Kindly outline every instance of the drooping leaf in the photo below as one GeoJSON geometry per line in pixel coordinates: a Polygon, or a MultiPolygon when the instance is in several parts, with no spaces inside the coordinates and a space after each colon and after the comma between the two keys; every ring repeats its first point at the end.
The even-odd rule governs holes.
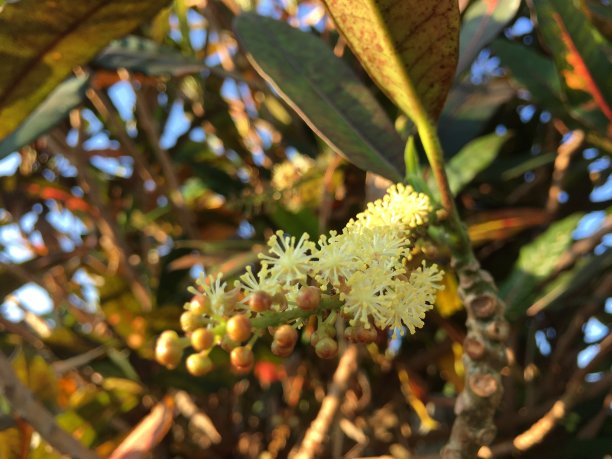
{"type": "Polygon", "coordinates": [[[563,89],[570,104],[581,111],[593,126],[604,126],[608,131],[612,133],[612,80],[610,76],[610,47],[596,29],[589,23],[588,19],[580,7],[578,0],[533,0],[533,5],[543,42],[551,52],[560,75],[563,89]]]}
{"type": "Polygon", "coordinates": [[[375,172],[395,181],[400,181],[403,171],[403,145],[386,114],[373,96],[344,62],[337,58],[326,45],[312,34],[304,33],[282,22],[249,13],[237,17],[234,26],[239,38],[249,53],[255,67],[321,138],[325,140],[333,149],[363,169],[375,172]]]}
{"type": "Polygon", "coordinates": [[[6,4],[0,16],[0,88],[0,140],[13,131],[69,74],[74,67],[88,62],[109,42],[126,34],[151,17],[162,7],[167,4],[169,0],[153,0],[144,2],[137,0],[85,0],[77,2],[70,0],[58,0],[51,2],[40,2],[36,0],[22,0],[18,3],[6,4]]]}
{"type": "Polygon", "coordinates": [[[459,44],[459,60],[456,73],[459,75],[468,69],[482,48],[490,42],[516,14],[521,4],[521,0],[478,0],[471,4],[463,16],[459,44]]]}
{"type": "Polygon", "coordinates": [[[495,113],[501,105],[512,97],[514,92],[507,82],[500,80],[493,80],[485,85],[475,85],[466,81],[453,88],[438,123],[438,131],[445,154],[449,157],[455,154],[465,145],[482,131],[488,121],[495,113]]]}
{"type": "Polygon", "coordinates": [[[68,79],[55,89],[27,118],[19,127],[3,140],[0,143],[0,159],[9,154],[30,143],[53,127],[68,115],[71,110],[82,102],[89,82],[89,77],[84,75],[68,79]]]}
{"type": "Polygon", "coordinates": [[[195,59],[187,57],[170,48],[160,45],[152,40],[136,36],[130,36],[114,41],[101,52],[92,63],[96,67],[113,70],[122,68],[152,76],[168,75],[179,76],[202,71],[205,67],[195,59]]]}
{"type": "Polygon", "coordinates": [[[415,121],[418,117],[423,108],[433,119],[438,119],[454,77],[458,58],[459,12],[457,0],[423,1],[419,0],[324,0],[326,5],[338,28],[355,54],[375,81],[398,107],[415,121]]]}
{"type": "Polygon", "coordinates": [[[583,214],[576,213],[554,223],[542,234],[521,249],[519,257],[511,273],[500,289],[501,296],[505,299],[507,306],[507,316],[511,319],[518,319],[529,306],[534,292],[539,283],[552,272],[559,258],[572,243],[572,233],[583,214]]]}
{"type": "Polygon", "coordinates": [[[448,162],[447,169],[448,178],[451,190],[455,195],[477,175],[491,164],[497,155],[500,149],[509,136],[508,134],[503,135],[499,135],[492,133],[476,139],[470,142],[463,148],[448,162]]]}
{"type": "Polygon", "coordinates": [[[167,396],[153,408],[149,414],[144,418],[140,422],[115,450],[111,455],[109,459],[133,459],[146,457],[149,452],[158,445],[165,436],[172,425],[174,414],[174,401],[171,397],[167,396]]]}

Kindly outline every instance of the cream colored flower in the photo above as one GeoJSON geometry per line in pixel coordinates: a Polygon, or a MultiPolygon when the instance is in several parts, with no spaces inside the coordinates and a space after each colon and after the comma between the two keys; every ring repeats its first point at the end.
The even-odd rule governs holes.
{"type": "Polygon", "coordinates": [[[310,253],[314,248],[314,244],[309,239],[308,234],[304,233],[297,242],[294,236],[285,236],[284,232],[279,230],[268,240],[269,254],[260,254],[259,257],[262,261],[262,265],[269,267],[270,276],[282,284],[288,284],[295,281],[301,282],[305,281],[310,267],[309,263],[312,257],[310,253]]]}

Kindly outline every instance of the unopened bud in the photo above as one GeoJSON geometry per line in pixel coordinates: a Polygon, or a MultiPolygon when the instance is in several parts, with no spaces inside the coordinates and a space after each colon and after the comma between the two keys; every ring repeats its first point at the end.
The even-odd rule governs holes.
{"type": "Polygon", "coordinates": [[[170,369],[173,369],[177,367],[181,361],[183,349],[176,332],[170,331],[165,331],[157,340],[155,352],[156,360],[161,364],[170,369]]]}
{"type": "Polygon", "coordinates": [[[230,318],[227,323],[226,328],[226,332],[230,339],[236,342],[240,343],[247,340],[251,334],[251,324],[249,319],[243,314],[239,314],[230,318]]]}
{"type": "Polygon", "coordinates": [[[213,332],[211,330],[204,328],[198,328],[192,333],[191,338],[191,343],[193,347],[196,351],[202,351],[207,350],[211,348],[214,342],[215,337],[213,332]]]}
{"type": "Polygon", "coordinates": [[[198,314],[194,313],[190,311],[185,311],[187,312],[182,313],[180,317],[180,322],[182,330],[187,333],[192,331],[202,326],[203,325],[202,316],[198,314]]]}
{"type": "Polygon", "coordinates": [[[313,286],[304,286],[300,291],[296,300],[298,307],[305,311],[312,311],[316,310],[319,306],[321,301],[321,291],[319,287],[313,286]]]}
{"type": "Polygon", "coordinates": [[[291,355],[294,349],[294,347],[293,346],[289,347],[285,347],[280,345],[277,341],[273,341],[272,345],[271,346],[271,352],[275,355],[281,357],[287,357],[291,355]]]}
{"type": "Polygon", "coordinates": [[[317,343],[315,347],[315,351],[317,355],[321,358],[326,359],[330,359],[335,357],[338,353],[338,345],[336,341],[328,337],[320,339],[317,343]]]}
{"type": "Polygon", "coordinates": [[[286,324],[281,326],[275,331],[274,336],[274,341],[278,343],[279,346],[284,347],[288,347],[293,348],[297,342],[298,336],[297,331],[291,326],[286,324]]]}
{"type": "Polygon", "coordinates": [[[372,325],[370,328],[366,328],[360,325],[360,326],[355,327],[354,335],[357,342],[363,343],[367,344],[376,341],[378,334],[376,330],[372,325]]]}
{"type": "Polygon", "coordinates": [[[192,298],[189,304],[189,309],[192,313],[199,314],[208,314],[211,312],[209,299],[203,295],[197,295],[192,298]]]}
{"type": "Polygon", "coordinates": [[[253,294],[249,300],[249,305],[252,311],[257,312],[264,312],[269,310],[272,304],[273,300],[271,296],[266,292],[262,291],[258,291],[253,294]]]}
{"type": "Polygon", "coordinates": [[[230,356],[230,360],[232,365],[238,372],[243,373],[249,372],[252,368],[254,364],[254,356],[252,350],[247,347],[241,346],[232,350],[230,356]]]}
{"type": "Polygon", "coordinates": [[[186,362],[186,366],[189,373],[195,376],[202,376],[210,372],[213,368],[213,364],[211,360],[207,356],[200,354],[192,354],[187,358],[186,362]]]}

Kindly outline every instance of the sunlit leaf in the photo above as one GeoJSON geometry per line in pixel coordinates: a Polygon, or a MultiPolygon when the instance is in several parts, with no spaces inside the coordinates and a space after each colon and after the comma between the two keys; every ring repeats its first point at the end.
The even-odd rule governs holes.
{"type": "Polygon", "coordinates": [[[320,137],[324,139],[333,149],[363,169],[375,172],[393,180],[399,181],[403,172],[403,146],[390,121],[377,101],[343,61],[336,57],[324,43],[313,35],[299,31],[284,23],[250,13],[239,16],[235,22],[235,29],[242,43],[251,55],[254,65],[320,137]]]}
{"type": "Polygon", "coordinates": [[[518,319],[530,305],[530,298],[539,282],[552,272],[559,258],[572,243],[572,233],[583,214],[577,212],[553,224],[543,233],[530,243],[522,247],[519,257],[510,275],[501,287],[500,293],[507,303],[507,314],[510,319],[518,319]]]}
{"type": "Polygon", "coordinates": [[[79,76],[67,80],[58,86],[27,118],[19,127],[3,140],[0,143],[0,159],[9,154],[30,143],[46,132],[66,117],[71,110],[82,102],[90,79],[86,76],[79,76]]]}
{"type": "Polygon", "coordinates": [[[16,426],[11,428],[0,431],[0,458],[5,459],[22,459],[22,454],[21,450],[22,444],[22,433],[16,426]]]}
{"type": "Polygon", "coordinates": [[[477,174],[485,169],[493,162],[502,146],[508,138],[510,134],[500,135],[493,133],[473,140],[459,151],[448,163],[447,172],[452,194],[457,194],[466,185],[472,181],[477,174]]]}
{"type": "Polygon", "coordinates": [[[460,35],[459,61],[457,67],[457,73],[458,75],[467,70],[477,56],[481,49],[487,45],[503,28],[516,14],[521,4],[521,0],[477,0],[471,4],[463,16],[460,35]]]}
{"type": "Polygon", "coordinates": [[[607,126],[608,133],[612,133],[612,80],[610,76],[610,47],[596,29],[589,23],[588,19],[579,6],[578,0],[534,0],[533,4],[542,38],[545,45],[552,53],[557,68],[561,76],[562,86],[570,104],[581,110],[592,125],[607,126]]]}
{"type": "Polygon", "coordinates": [[[432,118],[437,119],[442,109],[455,73],[458,55],[459,13],[457,0],[424,1],[420,0],[324,0],[338,28],[355,54],[378,85],[400,109],[413,119],[417,119],[422,107],[432,118]]]}
{"type": "Polygon", "coordinates": [[[478,213],[476,217],[468,220],[468,233],[472,242],[476,244],[488,241],[508,239],[519,232],[532,227],[541,225],[547,221],[549,217],[547,211],[540,209],[520,208],[516,209],[509,208],[505,209],[492,211],[485,211],[478,213]]]}
{"type": "Polygon", "coordinates": [[[40,2],[36,0],[22,0],[16,3],[6,4],[0,16],[0,56],[2,64],[0,71],[0,140],[13,131],[69,74],[74,67],[88,62],[109,42],[126,34],[151,17],[162,7],[167,4],[169,0],[152,0],[144,2],[137,0],[85,0],[77,2],[70,0],[58,0],[51,2],[40,2]]]}

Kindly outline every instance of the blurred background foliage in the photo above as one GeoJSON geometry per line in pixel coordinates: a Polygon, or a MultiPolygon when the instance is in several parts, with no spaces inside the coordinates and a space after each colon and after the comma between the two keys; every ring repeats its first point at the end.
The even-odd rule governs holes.
{"type": "MultiPolygon", "coordinates": [[[[21,379],[67,431],[102,456],[123,457],[145,445],[158,457],[286,457],[315,416],[334,369],[334,362],[320,361],[306,344],[286,361],[273,357],[265,343],[258,345],[255,373],[245,379],[232,374],[222,352],[212,354],[218,369],[204,378],[191,377],[185,370],[167,371],[153,361],[154,340],[161,330],[177,327],[189,285],[200,272],[225,272],[231,279],[253,262],[274,230],[315,235],[341,226],[385,186],[371,172],[404,177],[403,158],[393,148],[396,136],[401,147],[414,127],[375,87],[338,35],[322,4],[313,0],[187,0],[139,2],[40,2],[6,1],[0,8],[0,52],[5,68],[0,75],[0,296],[0,347],[21,379]],[[350,127],[360,134],[341,138],[342,158],[312,131],[333,137],[340,129],[321,95],[334,72],[321,67],[320,47],[354,73],[359,90],[373,95],[396,132],[384,137],[367,113],[350,111],[350,127]],[[253,34],[274,48],[303,50],[302,68],[276,61],[273,87],[257,73],[232,28],[234,18],[245,11],[289,23],[291,42],[280,40],[275,25],[257,31],[242,23],[239,35],[253,34]],[[298,86],[304,74],[313,86],[298,86]],[[291,107],[297,104],[306,123],[291,107]]],[[[499,458],[513,453],[512,441],[547,412],[556,400],[569,401],[555,428],[519,453],[524,457],[601,457],[610,450],[610,403],[611,226],[612,79],[610,75],[612,10],[608,0],[463,1],[459,66],[439,124],[453,190],[481,262],[497,281],[511,321],[510,363],[503,371],[505,395],[498,417],[499,437],[486,455],[499,458]]],[[[463,387],[462,347],[465,317],[445,248],[431,248],[431,256],[448,270],[446,287],[421,332],[394,342],[381,332],[377,343],[361,350],[360,368],[347,393],[323,456],[347,458],[385,454],[400,458],[436,454],[448,436],[455,397],[463,387]]],[[[0,458],[59,458],[27,424],[12,416],[5,400],[0,396],[0,458]]],[[[357,94],[336,91],[337,101],[357,94]]]]}

